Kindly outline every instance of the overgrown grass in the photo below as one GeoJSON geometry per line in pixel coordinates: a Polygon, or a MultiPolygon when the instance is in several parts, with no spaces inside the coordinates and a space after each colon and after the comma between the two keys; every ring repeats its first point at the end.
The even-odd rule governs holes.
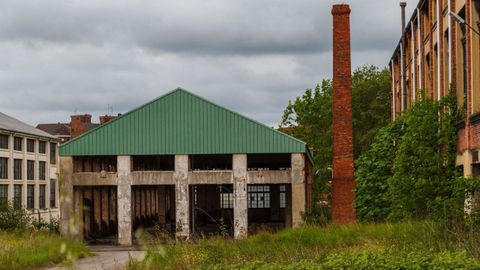
{"type": "Polygon", "coordinates": [[[262,268],[267,269],[410,269],[442,269],[449,268],[472,269],[480,269],[480,262],[474,259],[465,251],[460,242],[457,242],[437,224],[428,222],[415,222],[411,223],[387,224],[359,224],[348,226],[331,226],[324,228],[309,226],[293,229],[288,229],[275,234],[261,233],[246,239],[237,241],[220,238],[202,239],[195,243],[189,242],[176,242],[172,241],[165,244],[159,244],[153,241],[149,244],[147,256],[143,262],[131,264],[131,269],[254,269],[262,268]]]}
{"type": "Polygon", "coordinates": [[[45,232],[6,233],[0,230],[0,269],[31,269],[43,266],[52,266],[57,263],[74,260],[76,258],[84,257],[89,255],[88,249],[82,242],[66,239],[56,234],[45,232]]]}

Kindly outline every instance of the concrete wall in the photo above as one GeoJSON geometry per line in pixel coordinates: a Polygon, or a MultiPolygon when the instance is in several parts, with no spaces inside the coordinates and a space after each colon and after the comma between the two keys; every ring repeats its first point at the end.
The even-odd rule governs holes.
{"type": "Polygon", "coordinates": [[[118,217],[118,241],[120,245],[132,245],[132,225],[131,202],[131,185],[132,181],[131,170],[131,156],[118,156],[117,163],[117,179],[118,217]]]}
{"type": "Polygon", "coordinates": [[[175,193],[176,201],[176,234],[177,238],[182,239],[188,239],[190,234],[189,221],[189,196],[188,173],[189,165],[188,159],[188,155],[175,155],[175,171],[174,175],[175,185],[176,195],[175,193]]]}
{"type": "Polygon", "coordinates": [[[248,232],[248,208],[247,201],[248,203],[247,192],[247,180],[248,176],[247,171],[247,156],[244,154],[233,155],[233,164],[234,192],[234,237],[237,238],[242,238],[247,236],[248,232]]]}

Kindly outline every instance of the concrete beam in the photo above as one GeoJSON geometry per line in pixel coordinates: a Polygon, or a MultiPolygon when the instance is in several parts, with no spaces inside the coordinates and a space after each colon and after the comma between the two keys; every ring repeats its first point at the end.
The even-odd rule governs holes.
{"type": "Polygon", "coordinates": [[[248,233],[248,215],[247,192],[247,155],[243,154],[237,154],[233,156],[233,170],[234,192],[234,236],[236,239],[240,238],[247,237],[248,233]]]}
{"type": "Polygon", "coordinates": [[[132,245],[132,230],[131,197],[131,185],[132,181],[131,170],[131,156],[117,156],[117,180],[118,220],[118,241],[120,245],[128,246],[132,245]]]}
{"type": "Polygon", "coordinates": [[[305,211],[306,201],[305,175],[305,158],[303,154],[294,153],[291,157],[291,166],[292,182],[291,186],[292,194],[291,198],[292,206],[292,226],[295,227],[302,225],[303,221],[301,215],[302,212],[305,211]]]}
{"type": "Polygon", "coordinates": [[[175,183],[176,215],[176,235],[177,239],[185,240],[189,238],[190,233],[189,218],[189,196],[188,173],[189,168],[188,163],[188,155],[175,155],[175,170],[174,175],[175,183]]]}

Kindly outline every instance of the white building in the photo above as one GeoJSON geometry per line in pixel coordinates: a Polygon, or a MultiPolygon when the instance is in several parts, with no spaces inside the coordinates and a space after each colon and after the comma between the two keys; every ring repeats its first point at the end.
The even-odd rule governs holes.
{"type": "Polygon", "coordinates": [[[57,166],[58,162],[57,147],[59,140],[55,137],[45,132],[4,114],[0,112],[0,205],[4,205],[8,202],[12,203],[14,207],[22,207],[26,209],[35,217],[41,216],[44,220],[48,221],[52,218],[59,219],[59,198],[57,178],[57,166]]]}

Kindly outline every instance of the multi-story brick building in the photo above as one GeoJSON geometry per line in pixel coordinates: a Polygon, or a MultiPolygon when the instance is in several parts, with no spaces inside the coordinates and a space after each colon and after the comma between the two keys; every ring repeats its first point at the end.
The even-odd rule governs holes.
{"type": "Polygon", "coordinates": [[[392,120],[394,120],[419,97],[420,90],[424,91],[428,97],[437,100],[451,92],[456,95],[458,104],[465,112],[465,116],[462,121],[458,123],[457,165],[462,168],[465,176],[480,175],[480,161],[478,151],[480,147],[480,34],[480,0],[423,0],[419,2],[405,29],[405,45],[400,41],[390,62],[392,85],[392,120]],[[462,18],[465,24],[450,14],[454,13],[462,18]]]}
{"type": "Polygon", "coordinates": [[[12,203],[15,208],[25,208],[35,217],[41,216],[45,220],[49,221],[52,217],[59,219],[59,208],[57,174],[58,157],[57,150],[58,139],[49,134],[2,113],[0,113],[0,205],[4,206],[8,203],[12,203]]]}

